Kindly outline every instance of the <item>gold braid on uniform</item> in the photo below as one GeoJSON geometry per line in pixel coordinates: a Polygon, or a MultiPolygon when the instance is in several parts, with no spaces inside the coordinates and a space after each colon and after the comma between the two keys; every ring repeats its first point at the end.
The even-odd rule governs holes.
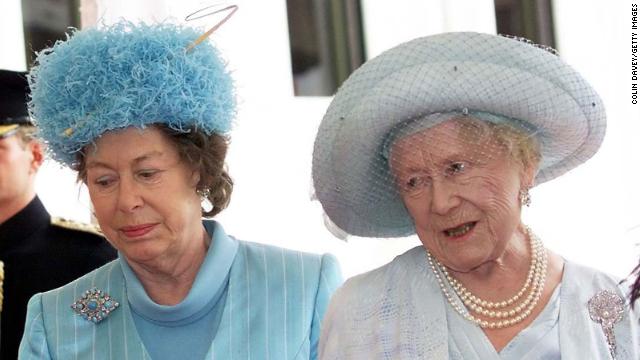
{"type": "Polygon", "coordinates": [[[58,217],[51,217],[51,223],[52,225],[73,230],[81,231],[86,232],[92,233],[100,236],[104,236],[99,227],[96,225],[84,223],[79,222],[58,217]]]}

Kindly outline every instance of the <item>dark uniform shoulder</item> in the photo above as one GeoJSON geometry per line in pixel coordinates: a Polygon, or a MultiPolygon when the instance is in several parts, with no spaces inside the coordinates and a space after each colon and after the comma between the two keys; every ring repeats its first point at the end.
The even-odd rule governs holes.
{"type": "Polygon", "coordinates": [[[59,227],[66,229],[90,233],[103,237],[104,236],[100,229],[97,225],[78,222],[73,220],[69,220],[64,218],[58,217],[51,217],[51,225],[59,227]]]}
{"type": "Polygon", "coordinates": [[[73,233],[73,236],[69,239],[93,239],[97,241],[105,241],[104,235],[98,226],[93,224],[84,223],[59,217],[51,217],[51,226],[60,232],[73,233]]]}
{"type": "Polygon", "coordinates": [[[76,278],[116,258],[117,254],[115,250],[102,234],[97,226],[76,221],[64,219],[59,217],[52,217],[50,229],[47,235],[48,237],[47,247],[50,257],[51,266],[60,267],[68,266],[73,267],[73,270],[68,270],[74,274],[69,278],[65,278],[63,284],[76,278]]]}
{"type": "Polygon", "coordinates": [[[116,256],[116,251],[108,242],[100,230],[98,226],[58,217],[52,217],[49,235],[50,245],[51,249],[64,254],[64,257],[73,258],[85,258],[90,262],[92,258],[94,263],[101,265],[107,260],[113,260],[116,256]]]}

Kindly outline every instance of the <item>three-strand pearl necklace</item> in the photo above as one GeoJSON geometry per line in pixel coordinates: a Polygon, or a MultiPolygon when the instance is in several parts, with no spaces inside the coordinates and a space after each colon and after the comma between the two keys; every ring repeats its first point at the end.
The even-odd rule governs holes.
{"type": "Polygon", "coordinates": [[[427,251],[427,260],[447,301],[461,316],[483,328],[496,329],[512,326],[526,319],[532,312],[533,308],[537,305],[545,285],[547,269],[547,255],[541,240],[526,226],[525,232],[530,241],[531,253],[531,262],[529,271],[524,284],[517,294],[506,300],[494,302],[485,300],[474,295],[456,279],[450,275],[446,267],[436,259],[427,251]],[[465,306],[460,306],[449,291],[450,287],[465,306]]]}

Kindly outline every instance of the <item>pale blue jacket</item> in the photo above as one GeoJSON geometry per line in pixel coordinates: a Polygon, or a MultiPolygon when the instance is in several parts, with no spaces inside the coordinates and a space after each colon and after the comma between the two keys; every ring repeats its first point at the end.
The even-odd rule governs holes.
{"type": "MultiPolygon", "coordinates": [[[[419,246],[397,257],[390,263],[376,270],[351,278],[335,293],[324,320],[319,350],[321,360],[374,359],[412,360],[417,359],[442,360],[452,359],[477,360],[497,360],[502,358],[495,350],[478,353],[471,342],[466,344],[455,340],[463,339],[458,334],[463,329],[450,321],[452,315],[457,316],[443,295],[437,280],[427,262],[424,248],[419,246]]],[[[538,354],[545,353],[559,354],[562,359],[577,360],[610,360],[609,351],[604,333],[599,325],[590,319],[587,302],[600,291],[609,290],[624,298],[626,294],[622,290],[617,280],[601,272],[565,260],[559,299],[557,331],[552,334],[557,337],[538,350],[538,354]],[[557,348],[549,348],[556,343],[557,348]]],[[[617,343],[616,360],[640,360],[640,334],[638,308],[633,311],[628,308],[620,322],[615,325],[614,332],[617,343]]],[[[542,356],[535,359],[550,359],[542,356]]],[[[486,338],[479,330],[479,336],[486,338]]]]}
{"type": "MultiPolygon", "coordinates": [[[[321,321],[333,292],[342,282],[336,259],[329,255],[313,255],[260,244],[238,241],[226,235],[219,225],[213,240],[220,242],[221,235],[234,249],[228,272],[219,275],[229,277],[227,282],[212,284],[211,291],[216,291],[216,286],[227,286],[227,294],[219,325],[205,359],[315,359],[321,321]]],[[[19,354],[19,359],[150,359],[149,355],[137,332],[128,300],[127,288],[122,266],[122,259],[118,259],[61,288],[35,295],[29,302],[26,326],[19,354]],[[75,314],[70,306],[86,290],[93,287],[106,291],[115,299],[120,301],[120,306],[104,320],[95,324],[75,314]]]]}

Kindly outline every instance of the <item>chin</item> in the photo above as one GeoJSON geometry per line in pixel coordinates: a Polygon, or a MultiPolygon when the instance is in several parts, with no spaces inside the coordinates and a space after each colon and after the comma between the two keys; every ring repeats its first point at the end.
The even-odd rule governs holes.
{"type": "Polygon", "coordinates": [[[159,257],[164,253],[164,249],[160,249],[159,247],[155,246],[149,246],[145,244],[139,244],[136,246],[129,246],[122,249],[119,249],[126,258],[131,261],[138,262],[148,262],[153,260],[159,257]]]}

